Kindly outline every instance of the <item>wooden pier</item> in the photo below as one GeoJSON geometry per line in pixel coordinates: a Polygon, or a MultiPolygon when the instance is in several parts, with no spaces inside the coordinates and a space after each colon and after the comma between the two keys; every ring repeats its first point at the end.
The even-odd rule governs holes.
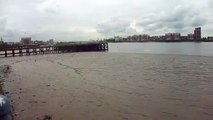
{"type": "Polygon", "coordinates": [[[60,53],[77,52],[90,52],[94,51],[98,52],[103,51],[108,51],[108,43],[74,43],[72,44],[57,45],[51,46],[29,46],[19,47],[21,46],[14,48],[0,48],[0,57],[9,57],[22,56],[26,55],[25,56],[41,54],[53,54],[60,53]]]}

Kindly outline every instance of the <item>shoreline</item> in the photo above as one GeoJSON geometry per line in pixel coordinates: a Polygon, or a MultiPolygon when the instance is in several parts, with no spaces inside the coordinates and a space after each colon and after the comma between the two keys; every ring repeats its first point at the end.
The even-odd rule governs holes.
{"type": "Polygon", "coordinates": [[[8,93],[9,95],[9,92],[5,92],[4,84],[6,81],[4,80],[6,80],[8,75],[10,74],[11,70],[11,66],[4,64],[6,65],[0,65],[0,95],[2,95],[6,97],[6,99],[7,97],[10,103],[10,108],[5,108],[10,110],[10,112],[6,114],[8,116],[8,118],[6,119],[11,118],[11,120],[14,120],[13,113],[14,109],[12,103],[11,105],[12,101],[13,100],[9,99],[8,93]]]}
{"type": "MultiPolygon", "coordinates": [[[[0,95],[3,95],[4,94],[2,86],[3,86],[2,82],[1,82],[0,83],[0,95]]],[[[0,77],[0,82],[1,80],[1,79],[0,77]]]]}
{"type": "Polygon", "coordinates": [[[5,94],[3,88],[4,83],[3,85],[4,81],[5,82],[4,80],[6,79],[6,75],[10,73],[10,69],[11,69],[9,65],[1,65],[0,68],[0,95],[4,95],[5,94]]]}

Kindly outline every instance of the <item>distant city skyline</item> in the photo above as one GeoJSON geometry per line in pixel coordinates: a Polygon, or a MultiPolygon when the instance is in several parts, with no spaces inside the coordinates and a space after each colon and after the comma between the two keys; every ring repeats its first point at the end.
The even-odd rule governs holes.
{"type": "Polygon", "coordinates": [[[196,27],[202,27],[202,37],[213,36],[213,13],[211,12],[213,9],[213,0],[207,0],[198,1],[190,0],[148,0],[86,0],[34,0],[0,0],[0,36],[4,41],[11,42],[20,41],[21,37],[32,37],[33,40],[45,40],[53,39],[57,41],[82,41],[102,39],[117,36],[121,36],[125,37],[137,34],[163,35],[166,33],[181,33],[181,35],[186,35],[193,32],[191,31],[196,27]]]}

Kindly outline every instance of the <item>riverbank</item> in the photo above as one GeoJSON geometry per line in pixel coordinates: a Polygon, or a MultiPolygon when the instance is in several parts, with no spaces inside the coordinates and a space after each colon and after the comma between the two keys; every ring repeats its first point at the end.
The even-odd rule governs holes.
{"type": "MultiPolygon", "coordinates": [[[[4,91],[3,93],[3,87],[2,89],[3,84],[4,83],[0,82],[0,95],[3,95],[4,91]]],[[[2,78],[0,76],[0,81],[2,81],[2,78]]]]}
{"type": "Polygon", "coordinates": [[[2,87],[3,85],[2,80],[3,82],[3,77],[1,71],[0,73],[0,95],[3,95],[3,88],[2,87]]]}
{"type": "Polygon", "coordinates": [[[7,75],[8,73],[9,75],[10,69],[11,67],[8,65],[3,65],[1,66],[0,67],[0,95],[4,95],[3,87],[3,83],[5,78],[7,75]]]}
{"type": "Polygon", "coordinates": [[[213,76],[213,57],[190,56],[178,55],[161,55],[147,54],[125,53],[100,53],[92,52],[90,53],[80,53],[58,54],[30,56],[0,59],[0,65],[6,64],[11,66],[11,71],[5,79],[4,88],[11,100],[14,107],[15,120],[23,120],[36,119],[41,120],[45,118],[56,120],[64,119],[85,120],[111,120],[109,119],[118,120],[142,120],[140,119],[153,120],[159,119],[162,120],[211,120],[213,116],[213,90],[212,88],[213,84],[212,80],[213,76]]]}

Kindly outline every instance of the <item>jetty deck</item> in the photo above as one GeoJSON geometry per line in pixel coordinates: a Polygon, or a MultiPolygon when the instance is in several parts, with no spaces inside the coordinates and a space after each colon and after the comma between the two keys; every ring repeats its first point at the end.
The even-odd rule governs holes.
{"type": "Polygon", "coordinates": [[[103,42],[105,43],[99,42],[101,43],[97,42],[99,43],[79,43],[65,44],[61,44],[50,46],[19,46],[11,48],[0,48],[0,57],[10,57],[21,56],[25,56],[43,54],[53,54],[60,53],[77,52],[90,52],[94,51],[99,52],[108,51],[108,43],[103,42]]]}

